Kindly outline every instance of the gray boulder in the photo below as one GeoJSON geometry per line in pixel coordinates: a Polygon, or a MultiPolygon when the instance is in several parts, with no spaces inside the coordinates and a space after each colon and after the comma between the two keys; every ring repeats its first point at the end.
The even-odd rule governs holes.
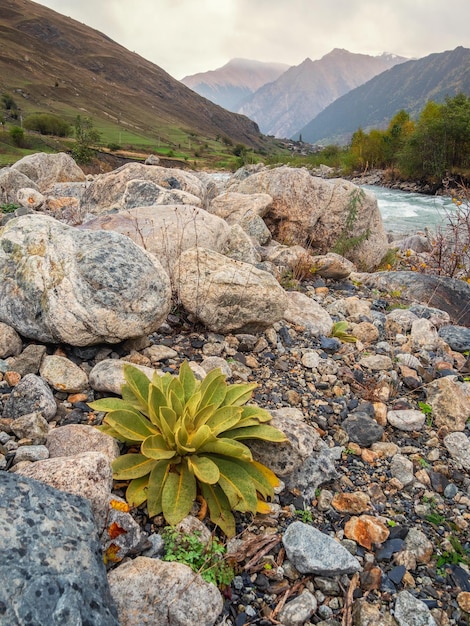
{"type": "Polygon", "coordinates": [[[47,216],[30,215],[11,220],[1,232],[0,241],[0,321],[10,325],[23,336],[45,342],[84,346],[101,342],[116,343],[128,338],[140,336],[153,332],[161,325],[169,311],[171,298],[170,280],[157,259],[120,234],[109,232],[94,232],[74,229],[47,216]]]}
{"type": "Polygon", "coordinates": [[[57,626],[68,624],[92,624],[96,626],[118,626],[117,612],[109,589],[99,541],[90,506],[85,498],[61,492],[49,486],[16,474],[3,472],[0,484],[0,547],[2,558],[0,565],[0,604],[2,611],[0,620],[3,625],[30,624],[57,626]]]}
{"type": "Polygon", "coordinates": [[[30,188],[38,190],[38,186],[26,175],[17,169],[10,167],[7,167],[0,169],[0,188],[1,192],[0,199],[0,203],[18,203],[17,192],[23,188],[30,188]]]}
{"type": "Polygon", "coordinates": [[[41,414],[45,419],[49,421],[56,415],[57,407],[54,397],[50,388],[44,380],[35,374],[26,374],[14,388],[5,403],[3,411],[3,417],[14,419],[37,412],[41,414]]]}
{"type": "MultiPolygon", "coordinates": [[[[43,192],[50,186],[55,183],[64,182],[79,182],[85,180],[85,174],[72,158],[72,157],[65,153],[58,153],[54,154],[44,153],[35,153],[24,157],[12,165],[12,169],[20,172],[26,176],[38,186],[39,191],[43,192]]],[[[31,184],[23,186],[31,187],[31,184]]]]}
{"type": "Polygon", "coordinates": [[[185,251],[179,258],[178,267],[179,273],[177,286],[180,301],[187,311],[191,313],[209,329],[215,332],[228,333],[236,330],[249,332],[253,330],[265,328],[282,318],[287,305],[286,293],[272,275],[249,264],[230,259],[216,252],[197,247],[185,251]]]}

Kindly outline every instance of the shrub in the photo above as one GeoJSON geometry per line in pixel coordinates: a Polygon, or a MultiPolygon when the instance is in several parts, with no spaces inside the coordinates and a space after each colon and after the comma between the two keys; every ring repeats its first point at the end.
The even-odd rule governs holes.
{"type": "Polygon", "coordinates": [[[138,506],[147,501],[148,514],[152,517],[161,513],[170,525],[176,525],[189,513],[198,494],[206,501],[211,519],[228,537],[235,534],[235,521],[232,511],[251,512],[269,512],[265,499],[273,496],[273,489],[278,483],[277,477],[265,466],[253,460],[250,449],[239,440],[258,439],[276,442],[286,441],[283,433],[268,424],[272,417],[267,411],[254,405],[246,405],[257,385],[253,383],[227,385],[223,374],[218,369],[209,373],[202,382],[197,380],[186,361],[181,367],[177,378],[168,373],[160,377],[156,372],[151,381],[138,369],[130,365],[124,365],[125,384],[121,387],[122,398],[107,398],[90,403],[91,408],[107,413],[100,429],[131,447],[140,446],[140,452],[128,452],[113,462],[113,475],[118,480],[130,480],[126,493],[126,499],[131,506],[138,506]]]}
{"type": "Polygon", "coordinates": [[[46,113],[35,113],[37,114],[32,114],[27,117],[24,122],[24,127],[30,130],[36,131],[43,135],[52,135],[62,137],[68,136],[71,130],[70,125],[64,120],[57,116],[46,113]]]}
{"type": "Polygon", "coordinates": [[[14,126],[10,129],[9,133],[12,141],[14,145],[18,147],[22,147],[24,143],[24,129],[18,126],[14,126]]]}

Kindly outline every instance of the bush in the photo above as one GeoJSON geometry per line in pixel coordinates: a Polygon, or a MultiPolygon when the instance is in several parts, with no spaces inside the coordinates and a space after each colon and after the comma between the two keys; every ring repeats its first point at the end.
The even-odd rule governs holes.
{"type": "Polygon", "coordinates": [[[270,512],[265,499],[273,496],[273,489],[279,482],[273,472],[263,465],[253,460],[250,449],[239,440],[258,439],[276,442],[286,441],[282,432],[269,425],[272,416],[266,411],[254,405],[243,406],[251,397],[257,383],[227,385],[223,374],[218,369],[211,372],[202,381],[197,381],[187,362],[181,366],[178,378],[167,373],[162,376],[155,373],[151,381],[137,368],[126,364],[123,369],[126,382],[122,387],[122,398],[108,398],[89,403],[92,409],[107,412],[101,430],[131,447],[139,446],[140,452],[128,452],[113,462],[113,474],[116,480],[130,480],[126,493],[126,499],[131,506],[138,506],[146,502],[149,516],[162,514],[170,525],[176,525],[189,513],[197,496],[202,496],[208,507],[210,518],[228,536],[235,535],[235,520],[231,510],[246,512],[270,512]]]}
{"type": "Polygon", "coordinates": [[[24,144],[24,132],[23,128],[17,126],[13,126],[10,130],[9,133],[12,141],[14,145],[18,147],[22,147],[24,144]]]}
{"type": "Polygon", "coordinates": [[[24,122],[24,126],[26,129],[36,131],[43,135],[52,135],[61,137],[65,137],[70,134],[71,128],[67,122],[59,117],[48,113],[35,113],[37,114],[32,114],[27,117],[24,122]]]}

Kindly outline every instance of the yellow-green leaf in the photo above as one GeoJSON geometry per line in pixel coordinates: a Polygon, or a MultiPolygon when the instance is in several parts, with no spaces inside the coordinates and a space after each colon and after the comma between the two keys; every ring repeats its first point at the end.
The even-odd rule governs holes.
{"type": "Polygon", "coordinates": [[[195,454],[187,457],[188,468],[196,477],[196,478],[202,482],[210,484],[215,484],[219,480],[220,474],[218,467],[208,456],[199,456],[195,454]]]}
{"type": "MultiPolygon", "coordinates": [[[[126,443],[130,440],[127,440],[110,426],[108,425],[104,422],[102,425],[96,426],[96,429],[110,436],[115,438],[119,441],[124,442],[122,443],[126,443]]],[[[133,441],[129,443],[134,443],[133,441]]],[[[135,442],[138,443],[140,442],[135,442]]]]}
{"type": "Polygon", "coordinates": [[[208,373],[201,383],[199,390],[201,394],[200,408],[213,403],[217,408],[221,405],[225,397],[227,388],[225,381],[226,376],[222,374],[220,369],[218,368],[208,373]]]}
{"type": "Polygon", "coordinates": [[[125,364],[123,368],[123,373],[128,387],[134,395],[141,408],[146,412],[148,405],[149,390],[150,380],[141,370],[129,364],[125,364]]]}
{"type": "Polygon", "coordinates": [[[162,432],[166,440],[170,445],[174,446],[175,442],[175,429],[177,421],[177,417],[174,411],[170,407],[164,406],[166,407],[160,407],[160,421],[162,432]]]}
{"type": "Polygon", "coordinates": [[[89,407],[96,411],[109,412],[122,409],[126,410],[135,411],[136,409],[135,405],[120,398],[110,397],[87,403],[89,407]]]}
{"type": "Polygon", "coordinates": [[[210,428],[215,436],[225,431],[230,429],[236,425],[240,419],[242,412],[241,407],[233,406],[225,406],[216,410],[211,417],[207,420],[206,425],[210,427],[210,428]]]}
{"type": "Polygon", "coordinates": [[[245,439],[259,439],[279,443],[287,441],[286,436],[278,429],[266,424],[262,424],[257,426],[249,426],[242,428],[236,428],[229,431],[225,432],[226,437],[232,438],[236,440],[245,439]]]}
{"type": "Polygon", "coordinates": [[[215,525],[219,526],[224,533],[229,537],[234,537],[236,528],[235,520],[227,497],[219,485],[213,485],[202,483],[200,485],[202,494],[208,505],[210,519],[215,525]]]}
{"type": "Polygon", "coordinates": [[[206,425],[202,425],[193,433],[189,437],[188,441],[189,445],[197,450],[210,441],[214,441],[215,437],[212,433],[210,428],[206,425]]]}
{"type": "Polygon", "coordinates": [[[176,456],[176,450],[170,450],[162,434],[158,434],[147,437],[143,442],[141,446],[141,452],[147,457],[158,461],[172,458],[176,456]]]}
{"type": "Polygon", "coordinates": [[[197,387],[197,382],[195,378],[194,374],[189,365],[187,361],[184,361],[180,368],[179,375],[179,379],[182,386],[184,390],[184,399],[183,403],[186,403],[192,396],[195,392],[197,387]]]}
{"type": "Polygon", "coordinates": [[[220,475],[218,483],[221,487],[229,500],[232,509],[244,512],[250,511],[255,513],[257,504],[257,496],[255,486],[249,475],[241,466],[241,465],[214,455],[211,458],[218,467],[220,472],[220,475]]]}
{"type": "Polygon", "coordinates": [[[161,430],[160,413],[160,408],[167,405],[167,400],[163,393],[158,387],[153,384],[151,384],[149,388],[149,401],[148,405],[149,413],[149,417],[153,424],[155,424],[161,430]]]}
{"type": "Polygon", "coordinates": [[[257,492],[265,498],[272,498],[274,494],[273,488],[279,484],[279,481],[273,472],[261,464],[254,461],[250,462],[246,462],[233,459],[232,462],[240,465],[243,469],[250,477],[254,485],[257,492]]]}
{"type": "Polygon", "coordinates": [[[149,516],[152,517],[161,513],[162,513],[162,494],[165,483],[171,467],[171,461],[159,461],[155,466],[150,474],[147,495],[147,507],[149,516]]]}
{"type": "Polygon", "coordinates": [[[199,407],[200,402],[202,397],[199,391],[196,391],[189,399],[186,403],[185,409],[188,415],[194,417],[198,413],[199,407]]]}
{"type": "Polygon", "coordinates": [[[233,439],[227,438],[220,438],[208,442],[198,449],[198,453],[213,453],[225,456],[239,458],[245,460],[252,460],[252,456],[251,452],[247,446],[233,439]]]}
{"type": "Polygon", "coordinates": [[[180,420],[179,425],[175,430],[175,445],[177,449],[179,454],[184,455],[191,452],[195,452],[196,448],[192,445],[188,443],[189,436],[183,424],[180,420]]]}
{"type": "Polygon", "coordinates": [[[234,384],[229,386],[226,393],[222,406],[240,406],[246,403],[252,396],[254,390],[258,387],[258,383],[240,383],[238,384],[234,384]]]}
{"type": "Polygon", "coordinates": [[[186,407],[188,416],[193,415],[192,419],[194,428],[198,428],[207,422],[208,419],[213,415],[216,410],[216,406],[213,404],[199,408],[195,414],[191,414],[188,410],[188,406],[186,407]]]}
{"type": "Polygon", "coordinates": [[[126,500],[131,507],[137,507],[147,500],[147,493],[148,487],[149,477],[150,476],[146,475],[139,478],[133,479],[129,484],[126,491],[126,500]]]}
{"type": "Polygon", "coordinates": [[[141,454],[134,453],[136,454],[129,453],[121,456],[114,460],[112,464],[113,474],[114,479],[125,480],[139,478],[150,473],[158,461],[156,461],[148,458],[141,454]]]}
{"type": "Polygon", "coordinates": [[[178,394],[175,390],[171,389],[170,388],[168,396],[168,402],[169,404],[176,414],[179,417],[183,415],[184,407],[183,403],[182,403],[178,394]]]}
{"type": "Polygon", "coordinates": [[[128,440],[135,441],[141,441],[151,435],[158,433],[158,429],[147,419],[143,415],[136,411],[129,411],[119,410],[108,413],[105,418],[105,422],[120,434],[128,440]]]}
{"type": "Polygon", "coordinates": [[[168,475],[163,487],[162,498],[162,504],[163,514],[167,522],[171,525],[176,525],[189,513],[196,497],[196,481],[194,476],[189,470],[185,462],[178,467],[178,471],[171,471],[168,475]]]}
{"type": "Polygon", "coordinates": [[[242,408],[242,417],[243,419],[248,417],[257,419],[258,421],[263,423],[271,421],[272,417],[268,411],[257,406],[251,405],[247,405],[242,408]]]}

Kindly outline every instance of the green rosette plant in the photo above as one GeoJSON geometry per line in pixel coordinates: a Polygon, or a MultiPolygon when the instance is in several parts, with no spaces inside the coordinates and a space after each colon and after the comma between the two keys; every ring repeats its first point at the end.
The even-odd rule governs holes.
{"type": "Polygon", "coordinates": [[[161,376],[156,371],[151,380],[138,369],[128,364],[124,366],[125,383],[121,390],[122,398],[104,398],[88,404],[94,410],[106,412],[102,425],[97,428],[133,448],[139,447],[139,452],[130,451],[113,461],[113,477],[117,480],[130,480],[126,493],[127,503],[135,507],[147,502],[149,517],[162,514],[170,525],[175,525],[189,513],[197,496],[202,496],[208,507],[210,518],[228,536],[235,535],[235,521],[233,511],[260,513],[270,512],[266,500],[273,497],[273,490],[280,482],[270,469],[253,459],[250,449],[240,440],[259,439],[274,442],[286,441],[284,433],[267,423],[273,418],[267,411],[255,405],[247,405],[257,384],[253,383],[227,384],[220,369],[213,370],[201,381],[197,381],[187,362],[183,362],[177,377],[167,373],[161,376]]]}

